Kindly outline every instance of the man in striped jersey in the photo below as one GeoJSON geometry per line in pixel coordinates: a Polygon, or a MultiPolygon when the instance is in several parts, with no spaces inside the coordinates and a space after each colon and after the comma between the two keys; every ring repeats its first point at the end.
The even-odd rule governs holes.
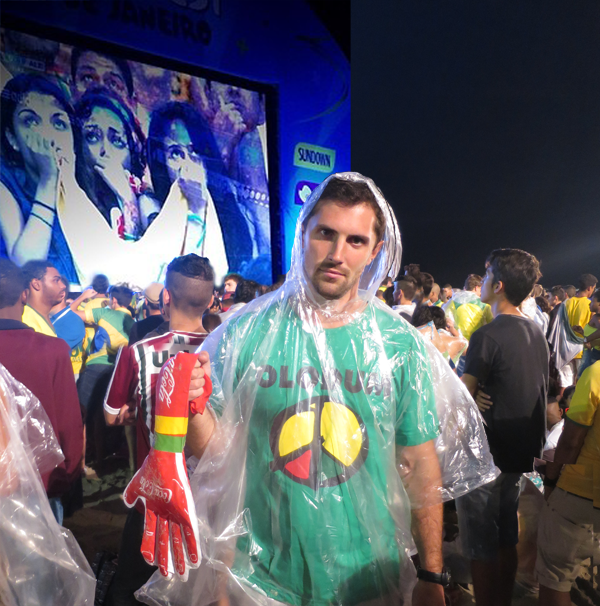
{"type": "MultiPolygon", "coordinates": [[[[137,454],[136,469],[140,468],[155,442],[155,409],[157,401],[156,385],[160,371],[165,362],[179,352],[195,352],[206,336],[202,323],[202,315],[212,302],[214,283],[214,272],[208,259],[191,254],[174,259],[168,266],[163,296],[165,305],[170,311],[170,332],[146,339],[120,350],[104,404],[105,420],[110,425],[136,424],[137,454]]],[[[144,514],[132,507],[125,524],[119,556],[119,567],[112,584],[107,604],[111,605],[138,604],[132,594],[150,578],[155,568],[146,563],[140,551],[143,533],[144,514]]]]}

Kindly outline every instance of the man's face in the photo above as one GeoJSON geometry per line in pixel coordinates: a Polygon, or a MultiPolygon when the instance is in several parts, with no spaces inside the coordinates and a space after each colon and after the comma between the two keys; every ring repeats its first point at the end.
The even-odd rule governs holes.
{"type": "Polygon", "coordinates": [[[480,296],[482,302],[486,303],[490,303],[493,299],[494,295],[494,279],[492,269],[488,267],[484,276],[484,278],[481,286],[476,288],[474,291],[480,296]]]}
{"type": "Polygon", "coordinates": [[[237,282],[233,279],[229,279],[224,282],[224,292],[227,293],[234,293],[236,289],[237,285],[237,282]]]}
{"type": "Polygon", "coordinates": [[[445,299],[449,299],[452,297],[453,293],[451,288],[444,288],[443,290],[444,296],[447,298],[445,299]]]}
{"type": "Polygon", "coordinates": [[[122,72],[115,62],[104,56],[91,51],[85,51],[80,55],[76,68],[74,85],[75,87],[75,95],[78,99],[88,90],[101,87],[105,87],[110,90],[123,100],[126,101],[128,96],[128,92],[124,76],[122,72]]]}
{"type": "Polygon", "coordinates": [[[594,297],[594,298],[591,299],[590,304],[590,309],[591,313],[595,314],[599,312],[600,310],[600,303],[598,299],[594,297]]]}
{"type": "Polygon", "coordinates": [[[346,297],[350,299],[357,294],[359,279],[365,267],[375,258],[383,243],[376,244],[375,224],[376,218],[374,210],[367,203],[345,208],[334,201],[325,201],[307,223],[303,232],[304,268],[308,277],[316,291],[327,300],[338,300],[346,297]]]}
{"type": "Polygon", "coordinates": [[[483,286],[476,286],[473,291],[477,296],[481,297],[482,287],[483,286]]]}
{"type": "Polygon", "coordinates": [[[54,306],[62,302],[66,293],[66,287],[63,282],[60,273],[54,267],[48,267],[44,276],[40,282],[42,287],[41,292],[44,300],[49,306],[54,306]]]}

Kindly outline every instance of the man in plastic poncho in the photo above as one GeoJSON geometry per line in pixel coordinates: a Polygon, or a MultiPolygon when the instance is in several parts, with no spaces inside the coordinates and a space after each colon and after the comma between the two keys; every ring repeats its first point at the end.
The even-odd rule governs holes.
{"type": "Polygon", "coordinates": [[[374,297],[384,276],[397,274],[400,266],[400,237],[394,215],[373,182],[355,173],[336,174],[319,186],[301,212],[288,280],[278,291],[252,302],[211,335],[203,347],[211,357],[213,391],[211,402],[214,414],[190,415],[186,446],[200,460],[190,480],[199,521],[203,563],[184,584],[154,576],[141,594],[163,604],[208,604],[227,591],[232,603],[264,606],[316,604],[410,604],[434,606],[444,604],[442,545],[442,501],[496,477],[476,409],[446,365],[410,325],[374,297]],[[433,381],[459,393],[449,417],[443,409],[445,394],[434,390],[433,381]],[[413,589],[415,572],[409,556],[413,537],[420,559],[419,579],[413,589]],[[438,435],[441,420],[443,427],[454,424],[447,437],[438,435]]]}

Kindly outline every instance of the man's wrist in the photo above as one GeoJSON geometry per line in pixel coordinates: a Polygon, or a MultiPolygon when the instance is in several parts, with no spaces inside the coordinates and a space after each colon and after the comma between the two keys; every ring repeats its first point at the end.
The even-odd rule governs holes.
{"type": "Polygon", "coordinates": [[[451,576],[449,571],[444,568],[442,568],[440,572],[431,571],[420,567],[417,567],[417,578],[422,581],[436,584],[441,585],[445,587],[449,586],[451,581],[451,576]]]}

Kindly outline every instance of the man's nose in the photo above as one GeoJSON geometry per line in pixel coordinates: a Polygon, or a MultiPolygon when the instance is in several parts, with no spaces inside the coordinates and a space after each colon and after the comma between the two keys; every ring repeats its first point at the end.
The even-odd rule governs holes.
{"type": "Polygon", "coordinates": [[[339,237],[332,239],[331,246],[327,258],[332,261],[340,263],[342,262],[343,245],[344,245],[343,239],[339,237]]]}

